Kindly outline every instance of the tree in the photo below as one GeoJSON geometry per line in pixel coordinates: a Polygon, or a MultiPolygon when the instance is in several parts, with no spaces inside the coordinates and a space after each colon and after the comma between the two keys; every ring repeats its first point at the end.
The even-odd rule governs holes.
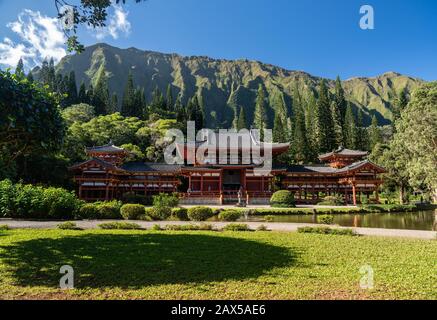
{"type": "Polygon", "coordinates": [[[273,142],[284,142],[284,140],[288,136],[284,135],[284,129],[285,127],[281,119],[279,112],[275,112],[274,120],[273,133],[273,142]]]}
{"type": "Polygon", "coordinates": [[[110,102],[109,97],[108,80],[107,78],[104,64],[101,64],[98,71],[95,89],[94,90],[94,94],[92,104],[95,108],[96,115],[104,115],[108,113],[108,107],[110,102]]]}
{"type": "Polygon", "coordinates": [[[404,159],[405,165],[403,168],[408,176],[409,185],[416,189],[424,189],[430,192],[433,196],[435,201],[437,201],[437,128],[437,82],[434,82],[425,84],[414,92],[410,101],[401,114],[401,117],[396,124],[396,132],[390,147],[400,146],[396,151],[394,156],[404,159]]]}
{"type": "Polygon", "coordinates": [[[168,84],[167,88],[166,97],[166,104],[169,111],[174,111],[174,104],[172,92],[172,88],[171,84],[168,84]]]}
{"type": "Polygon", "coordinates": [[[133,116],[136,114],[135,97],[135,90],[133,76],[132,72],[130,70],[128,77],[122,100],[121,113],[124,116],[133,116]]]}
{"type": "Polygon", "coordinates": [[[29,82],[31,83],[34,82],[34,78],[32,73],[30,70],[27,76],[28,83],[29,82]]]}
{"type": "Polygon", "coordinates": [[[344,135],[345,147],[351,149],[356,149],[357,147],[356,139],[357,137],[357,130],[355,117],[350,103],[348,103],[345,115],[344,130],[344,135]]]}
{"type": "Polygon", "coordinates": [[[240,109],[239,117],[238,118],[237,125],[236,129],[239,131],[243,129],[247,129],[247,122],[244,109],[242,106],[240,109]]]}
{"type": "Polygon", "coordinates": [[[295,120],[293,134],[293,142],[291,147],[294,160],[298,163],[303,163],[309,160],[311,152],[309,148],[306,129],[305,124],[305,117],[302,108],[295,108],[295,120]]]}
{"type": "Polygon", "coordinates": [[[79,89],[78,98],[78,102],[81,103],[89,103],[87,95],[85,83],[83,82],[82,82],[79,89]]]}
{"type": "Polygon", "coordinates": [[[260,139],[263,140],[264,136],[264,131],[267,127],[266,123],[267,119],[266,113],[265,96],[265,92],[263,87],[262,84],[259,84],[256,101],[254,118],[254,122],[253,124],[254,128],[259,130],[260,132],[260,139]]]}
{"type": "Polygon", "coordinates": [[[407,90],[406,88],[405,88],[401,90],[397,96],[394,101],[392,113],[393,113],[392,122],[394,123],[400,118],[401,114],[401,113],[406,107],[408,103],[407,90]]]}
{"type": "Polygon", "coordinates": [[[377,116],[373,115],[370,128],[369,129],[369,138],[370,150],[374,150],[372,149],[378,144],[382,142],[382,139],[381,132],[378,126],[378,122],[376,117],[377,116]]]}
{"type": "Polygon", "coordinates": [[[108,110],[110,114],[117,112],[118,112],[118,97],[116,93],[114,91],[111,97],[110,108],[109,110],[108,110]]]}
{"type": "Polygon", "coordinates": [[[315,122],[316,124],[315,128],[316,132],[315,131],[317,142],[318,152],[325,152],[333,150],[335,147],[335,138],[333,120],[332,121],[330,102],[328,89],[325,80],[322,80],[320,86],[319,91],[319,95],[316,106],[315,122]]]}
{"type": "Polygon", "coordinates": [[[176,119],[178,123],[185,123],[187,120],[187,114],[185,109],[181,101],[181,97],[182,96],[178,95],[174,107],[176,115],[176,119]]]}
{"type": "Polygon", "coordinates": [[[154,113],[160,115],[165,114],[165,111],[167,111],[167,105],[164,96],[158,87],[159,86],[156,86],[152,94],[152,100],[149,106],[150,112],[150,113],[154,113]]]}
{"type": "Polygon", "coordinates": [[[337,76],[336,81],[335,88],[334,101],[335,108],[338,113],[340,117],[341,124],[345,123],[344,122],[346,111],[347,106],[347,102],[345,98],[344,90],[341,83],[339,76],[337,76]]]}
{"type": "Polygon", "coordinates": [[[25,72],[24,71],[24,64],[22,58],[20,58],[18,62],[15,70],[15,74],[20,77],[24,77],[25,72]]]}
{"type": "Polygon", "coordinates": [[[87,91],[87,95],[86,102],[90,104],[92,104],[94,100],[94,89],[92,84],[90,84],[87,91]]]}
{"type": "MultiPolygon", "coordinates": [[[[26,156],[37,154],[51,154],[60,149],[63,139],[65,131],[64,124],[55,99],[46,89],[8,72],[0,71],[0,164],[4,166],[5,170],[0,169],[0,173],[9,170],[7,168],[15,166],[17,160],[21,157],[26,164],[26,156]]],[[[24,174],[28,170],[23,170],[24,174]]]]}
{"type": "Polygon", "coordinates": [[[76,82],[75,76],[75,72],[73,71],[71,71],[68,78],[67,91],[68,92],[64,92],[69,96],[66,99],[66,104],[67,106],[78,103],[78,96],[76,82]]]}
{"type": "Polygon", "coordinates": [[[356,145],[356,149],[361,150],[367,150],[369,147],[369,140],[368,133],[364,125],[363,113],[361,109],[358,109],[357,120],[356,138],[355,139],[356,145]]]}
{"type": "MultiPolygon", "coordinates": [[[[79,41],[77,35],[77,29],[79,25],[85,25],[94,28],[100,28],[105,27],[108,14],[107,13],[108,8],[111,6],[112,1],[106,0],[81,0],[79,4],[71,5],[65,0],[54,0],[58,15],[58,19],[64,22],[71,24],[71,28],[63,28],[65,34],[67,38],[67,48],[69,52],[76,51],[80,53],[84,51],[84,46],[79,41]],[[69,11],[63,10],[64,5],[69,5],[73,10],[72,12],[73,16],[71,20],[69,16],[69,11]]],[[[116,5],[121,2],[124,4],[127,0],[115,0],[116,5]]],[[[138,3],[145,0],[134,0],[138,3]]]]}
{"type": "Polygon", "coordinates": [[[94,107],[84,103],[80,103],[80,104],[73,105],[62,110],[62,116],[64,120],[68,127],[72,125],[75,122],[84,123],[89,121],[95,117],[95,112],[94,107]]]}

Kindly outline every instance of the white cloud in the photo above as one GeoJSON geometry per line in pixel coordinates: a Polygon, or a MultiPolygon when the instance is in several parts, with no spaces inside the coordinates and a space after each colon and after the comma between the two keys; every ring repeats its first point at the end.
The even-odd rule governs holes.
{"type": "Polygon", "coordinates": [[[92,29],[93,35],[99,40],[101,40],[109,36],[110,36],[114,39],[119,39],[120,34],[129,35],[131,28],[131,24],[128,19],[129,12],[124,10],[120,5],[112,4],[112,8],[114,9],[114,13],[110,14],[106,26],[102,28],[97,28],[96,30],[92,29]]]}
{"type": "Polygon", "coordinates": [[[34,11],[26,9],[18,15],[18,20],[7,24],[7,27],[19,36],[20,42],[15,43],[9,38],[4,38],[0,45],[0,64],[11,67],[15,67],[19,59],[22,57],[26,70],[40,64],[45,58],[53,58],[56,63],[66,55],[65,45],[66,39],[61,26],[57,18],[54,18],[43,15],[38,11],[34,11]]]}

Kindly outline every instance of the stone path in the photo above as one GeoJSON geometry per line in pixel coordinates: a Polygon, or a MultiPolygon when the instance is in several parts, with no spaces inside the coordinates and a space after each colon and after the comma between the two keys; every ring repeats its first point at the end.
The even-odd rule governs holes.
{"type": "MultiPolygon", "coordinates": [[[[435,240],[437,239],[437,231],[408,230],[394,229],[368,228],[352,228],[358,234],[368,236],[393,237],[435,240]]],[[[0,225],[7,225],[11,228],[21,228],[44,229],[56,228],[60,221],[36,221],[22,220],[0,219],[0,225]]],[[[307,226],[322,226],[315,224],[291,223],[278,223],[256,222],[242,222],[247,224],[251,229],[255,229],[261,225],[265,225],[268,229],[273,231],[294,232],[300,227],[307,226]]],[[[193,224],[193,222],[169,221],[154,222],[138,221],[128,221],[136,223],[145,228],[149,228],[156,224],[163,226],[171,224],[174,225],[180,225],[193,224]]],[[[84,229],[93,229],[98,228],[98,225],[105,222],[120,221],[118,220],[84,220],[80,221],[76,221],[76,225],[84,229]]],[[[221,228],[229,223],[221,222],[207,222],[217,228],[221,228]]],[[[344,228],[337,226],[332,226],[335,228],[344,228]]]]}

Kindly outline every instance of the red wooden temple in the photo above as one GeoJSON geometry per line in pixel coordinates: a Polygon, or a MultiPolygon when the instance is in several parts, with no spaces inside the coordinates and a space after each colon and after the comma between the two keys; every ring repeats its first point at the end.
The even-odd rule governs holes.
{"type": "MultiPolygon", "coordinates": [[[[90,159],[70,167],[78,188],[79,197],[87,201],[119,199],[127,192],[145,195],[180,192],[184,204],[214,204],[237,203],[239,193],[248,204],[268,204],[273,191],[278,189],[286,189],[294,192],[297,203],[313,204],[319,202],[324,196],[338,194],[344,195],[345,203],[357,205],[363,195],[374,195],[374,200],[378,201],[379,188],[383,181],[380,176],[385,170],[366,159],[367,152],[346,149],[342,148],[320,156],[320,160],[327,163],[322,165],[309,165],[273,166],[271,170],[261,173],[255,171],[260,168],[259,159],[247,150],[247,146],[239,144],[237,149],[217,147],[214,153],[205,153],[205,158],[197,159],[191,165],[187,164],[187,149],[191,146],[195,151],[200,147],[200,143],[177,145],[179,152],[184,151],[184,165],[172,165],[160,163],[126,162],[127,151],[111,144],[85,149],[90,159]],[[187,186],[182,188],[184,178],[188,181],[187,186]]],[[[289,144],[269,144],[257,142],[262,156],[266,147],[270,147],[273,158],[289,150],[289,144]]]]}

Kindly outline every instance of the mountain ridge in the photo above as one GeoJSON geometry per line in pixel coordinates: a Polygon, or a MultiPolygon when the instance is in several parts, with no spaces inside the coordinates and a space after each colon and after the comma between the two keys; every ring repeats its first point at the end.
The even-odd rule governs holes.
{"type": "MultiPolygon", "coordinates": [[[[303,96],[315,95],[320,81],[326,79],[330,90],[334,88],[335,80],[316,76],[304,71],[292,70],[254,60],[243,59],[233,60],[212,58],[205,56],[185,56],[174,53],[164,53],[134,48],[121,49],[104,43],[98,43],[85,48],[84,53],[65,56],[56,66],[57,71],[63,74],[75,70],[77,86],[83,81],[87,85],[94,82],[99,69],[103,63],[107,72],[109,89],[117,93],[120,102],[129,70],[133,73],[135,84],[145,88],[146,99],[150,100],[153,89],[157,86],[164,93],[167,85],[171,83],[173,95],[180,94],[184,102],[196,93],[201,97],[204,104],[207,123],[210,127],[231,127],[235,112],[238,114],[240,108],[244,108],[248,122],[252,123],[255,106],[256,91],[260,82],[265,87],[269,104],[267,112],[269,124],[272,125],[274,112],[272,106],[278,98],[283,98],[291,116],[293,88],[297,87],[303,96]]],[[[360,108],[364,111],[366,123],[369,123],[371,116],[376,115],[380,125],[391,123],[393,102],[397,93],[404,89],[409,93],[426,81],[391,71],[374,77],[355,77],[342,81],[347,100],[353,104],[355,109],[360,108]]]]}

